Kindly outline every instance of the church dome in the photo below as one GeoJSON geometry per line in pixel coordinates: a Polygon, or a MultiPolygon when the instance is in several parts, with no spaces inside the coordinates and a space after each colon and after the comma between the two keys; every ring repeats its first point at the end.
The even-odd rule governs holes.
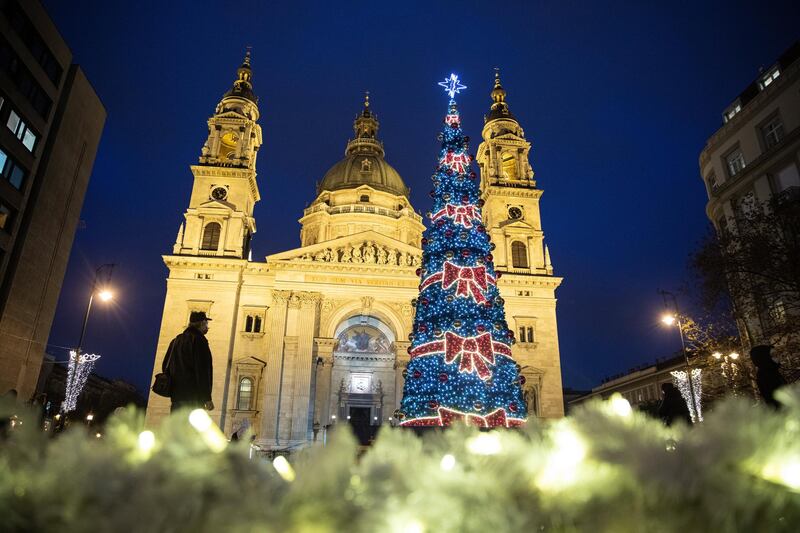
{"type": "Polygon", "coordinates": [[[366,185],[378,190],[401,196],[408,196],[409,191],[399,173],[385,161],[383,145],[377,138],[378,122],[376,116],[369,108],[369,96],[367,92],[363,110],[356,118],[353,126],[356,137],[348,142],[344,158],[331,167],[326,173],[316,189],[318,194],[324,191],[331,191],[356,188],[362,185],[366,185]]]}
{"type": "Polygon", "coordinates": [[[354,188],[364,185],[396,195],[407,196],[409,191],[398,172],[381,157],[376,154],[355,152],[348,155],[330,168],[318,186],[318,192],[354,188]]]}

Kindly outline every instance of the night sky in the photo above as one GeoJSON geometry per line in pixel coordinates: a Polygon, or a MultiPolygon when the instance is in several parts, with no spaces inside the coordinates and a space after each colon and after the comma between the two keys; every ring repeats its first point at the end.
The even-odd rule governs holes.
{"type": "Polygon", "coordinates": [[[258,230],[253,243],[253,259],[299,246],[299,219],[326,170],[341,158],[365,89],[369,90],[390,164],[405,178],[414,208],[423,213],[429,209],[430,178],[439,146],[436,140],[447,99],[436,83],[455,71],[470,88],[458,99],[465,129],[476,151],[495,67],[500,67],[511,110],[525,129],[538,186],[544,190],[541,206],[543,227],[557,275],[566,278],[556,295],[564,385],[591,388],[603,377],[670,354],[679,346],[676,331],[665,331],[656,320],[663,306],[657,288],[679,289],[686,279],[686,258],[706,228],[706,193],[698,172],[698,156],[707,138],[721,125],[721,112],[755,76],[796,39],[798,14],[791,2],[678,3],[674,2],[503,2],[188,2],[128,2],[45,0],[46,7],[108,110],[108,118],[84,206],[48,347],[61,361],[67,358],[63,347],[76,344],[95,266],[117,262],[113,282],[118,297],[111,307],[98,303],[91,317],[84,350],[103,354],[97,369],[102,376],[125,378],[145,392],[149,386],[168,273],[160,256],[170,252],[193,184],[189,165],[195,163],[207,134],[206,121],[233,80],[247,45],[253,46],[254,91],[259,95],[264,143],[258,156],[258,177],[262,198],[255,211],[258,230]]]}

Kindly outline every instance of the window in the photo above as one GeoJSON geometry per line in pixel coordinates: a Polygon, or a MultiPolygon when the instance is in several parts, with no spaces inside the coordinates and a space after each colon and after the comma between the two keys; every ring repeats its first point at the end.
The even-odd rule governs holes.
{"type": "Polygon", "coordinates": [[[532,326],[524,325],[519,327],[519,335],[518,342],[523,343],[531,343],[535,342],[534,337],[534,329],[532,326]]]}
{"type": "Polygon", "coordinates": [[[736,202],[736,207],[738,218],[744,219],[750,216],[756,207],[756,200],[754,192],[750,191],[738,198],[736,202]]]}
{"type": "Polygon", "coordinates": [[[780,75],[780,71],[777,65],[771,69],[763,76],[759,79],[759,86],[760,90],[763,90],[776,80],[780,75]]]}
{"type": "Polygon", "coordinates": [[[262,318],[260,315],[252,314],[248,314],[245,318],[245,332],[250,333],[261,333],[262,329],[262,318]]]}
{"type": "Polygon", "coordinates": [[[525,328],[527,329],[527,342],[531,343],[535,342],[534,337],[533,328],[529,326],[529,327],[525,328]]]}
{"type": "Polygon", "coordinates": [[[1,202],[0,203],[0,230],[2,230],[10,233],[14,213],[12,209],[8,206],[1,202]]]}
{"type": "Polygon", "coordinates": [[[9,114],[9,118],[7,122],[7,127],[22,143],[28,151],[33,152],[35,144],[38,138],[37,135],[32,132],[27,125],[14,110],[11,110],[9,114]]]}
{"type": "Polygon", "coordinates": [[[746,165],[744,157],[741,149],[737,148],[726,156],[725,159],[729,174],[732,177],[740,173],[744,169],[746,165]]]}
{"type": "Polygon", "coordinates": [[[26,175],[26,171],[7,155],[4,151],[0,149],[0,167],[3,177],[11,183],[16,189],[21,189],[26,175]]]}
{"type": "Polygon", "coordinates": [[[734,117],[737,113],[741,111],[741,105],[739,101],[736,101],[723,112],[723,120],[725,124],[734,117]]]}
{"type": "Polygon", "coordinates": [[[766,125],[762,127],[762,134],[766,148],[769,149],[780,143],[784,137],[784,133],[782,121],[777,117],[773,117],[766,125]]]}
{"type": "Polygon", "coordinates": [[[527,248],[525,244],[519,241],[512,242],[512,264],[514,268],[528,268],[527,248]]]}
{"type": "Polygon", "coordinates": [[[502,155],[502,175],[504,178],[513,180],[517,179],[517,171],[516,173],[517,166],[516,159],[513,153],[509,152],[504,152],[502,155]]]}
{"type": "Polygon", "coordinates": [[[50,80],[57,86],[61,77],[63,70],[32,23],[16,1],[7,1],[3,7],[3,11],[9,21],[10,25],[26,45],[31,53],[40,65],[50,80]]]}
{"type": "Polygon", "coordinates": [[[793,162],[786,167],[777,172],[774,176],[774,184],[777,192],[781,192],[793,187],[800,187],[800,175],[797,167],[793,162]]]}
{"type": "Polygon", "coordinates": [[[369,196],[367,195],[361,195],[360,198],[360,202],[369,202],[369,196]]]}
{"type": "Polygon", "coordinates": [[[221,230],[220,223],[212,222],[207,224],[204,230],[201,249],[206,250],[217,250],[219,246],[219,241],[221,230]]]}
{"type": "Polygon", "coordinates": [[[524,343],[526,342],[526,332],[524,327],[521,327],[519,333],[519,342],[524,343]]]}
{"type": "Polygon", "coordinates": [[[769,307],[768,312],[769,321],[773,324],[780,324],[785,322],[786,318],[786,311],[785,306],[783,301],[779,299],[775,299],[769,307]]]}
{"type": "Polygon", "coordinates": [[[14,51],[6,40],[0,37],[0,70],[6,73],[14,84],[31,104],[40,116],[46,120],[52,105],[52,100],[50,99],[31,73],[21,62],[15,51],[14,51]]]}
{"type": "Polygon", "coordinates": [[[253,388],[253,379],[246,377],[241,379],[239,384],[237,408],[239,410],[251,410],[251,404],[253,388]]]}

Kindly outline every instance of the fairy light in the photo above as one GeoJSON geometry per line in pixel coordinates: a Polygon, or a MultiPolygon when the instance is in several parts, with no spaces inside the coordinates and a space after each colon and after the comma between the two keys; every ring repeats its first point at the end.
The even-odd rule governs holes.
{"type": "Polygon", "coordinates": [[[502,450],[502,445],[498,434],[494,433],[480,433],[467,441],[467,449],[472,453],[478,455],[494,455],[499,454],[502,450]]]}
{"type": "Polygon", "coordinates": [[[155,435],[152,431],[146,430],[139,433],[138,438],[138,446],[139,450],[146,454],[150,453],[154,447],[156,442],[155,435]]]}
{"type": "Polygon", "coordinates": [[[201,436],[208,448],[217,453],[221,452],[228,446],[228,441],[217,425],[213,423],[207,412],[203,409],[195,409],[189,413],[189,422],[201,436]]]}
{"type": "Polygon", "coordinates": [[[611,397],[609,401],[609,406],[612,412],[618,416],[623,417],[630,417],[632,414],[632,408],[629,402],[622,395],[618,393],[614,393],[611,397]]]}
{"type": "Polygon", "coordinates": [[[761,471],[762,477],[770,481],[781,484],[795,491],[800,491],[800,458],[794,457],[792,458],[786,458],[771,461],[764,465],[761,471]]]}
{"type": "Polygon", "coordinates": [[[275,469],[281,477],[283,479],[288,482],[294,481],[295,477],[295,473],[293,468],[286,458],[283,456],[278,456],[273,460],[272,464],[275,469]]]}
{"type": "Polygon", "coordinates": [[[584,461],[587,452],[586,446],[580,436],[566,424],[558,426],[552,436],[553,444],[553,451],[548,457],[543,469],[536,480],[536,485],[543,490],[559,490],[574,484],[577,479],[579,465],[584,461]]]}
{"type": "Polygon", "coordinates": [[[463,133],[459,111],[453,98],[464,87],[454,74],[440,84],[451,98],[440,135],[442,142],[433,179],[431,225],[424,233],[422,264],[418,272],[420,283],[409,352],[411,356],[404,385],[400,422],[401,426],[444,426],[460,421],[482,427],[510,427],[522,425],[527,417],[527,406],[522,393],[524,380],[510,350],[515,336],[506,323],[504,304],[499,292],[492,254],[494,246],[483,223],[482,206],[476,174],[471,169],[472,157],[468,151],[468,140],[463,133]]]}
{"type": "Polygon", "coordinates": [[[94,354],[82,354],[78,357],[76,351],[72,350],[70,353],[67,376],[67,384],[65,394],[65,399],[61,407],[61,413],[68,413],[76,409],[78,399],[96,362],[100,357],[100,355],[94,354]]]}
{"type": "Polygon", "coordinates": [[[456,464],[456,460],[454,456],[450,454],[445,454],[442,458],[440,462],[440,466],[441,470],[447,472],[452,471],[456,464]]]}
{"type": "Polygon", "coordinates": [[[692,422],[703,421],[702,408],[702,369],[694,368],[691,372],[692,385],[697,404],[697,412],[695,412],[695,407],[692,401],[692,393],[689,385],[688,374],[685,370],[676,370],[671,372],[676,385],[685,401],[689,410],[691,416],[692,422]]]}

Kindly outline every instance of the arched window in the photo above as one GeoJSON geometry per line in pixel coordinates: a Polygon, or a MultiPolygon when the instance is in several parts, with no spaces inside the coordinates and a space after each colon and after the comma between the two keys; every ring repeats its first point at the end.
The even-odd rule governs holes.
{"type": "Polygon", "coordinates": [[[251,410],[251,403],[253,387],[253,379],[246,377],[240,380],[239,386],[237,408],[239,410],[251,410]]]}
{"type": "Polygon", "coordinates": [[[527,248],[525,244],[519,241],[512,242],[512,264],[514,268],[528,268],[528,259],[527,248]]]}
{"type": "Polygon", "coordinates": [[[205,226],[204,230],[201,249],[206,250],[217,250],[219,245],[219,241],[221,230],[220,223],[212,222],[205,226]]]}

